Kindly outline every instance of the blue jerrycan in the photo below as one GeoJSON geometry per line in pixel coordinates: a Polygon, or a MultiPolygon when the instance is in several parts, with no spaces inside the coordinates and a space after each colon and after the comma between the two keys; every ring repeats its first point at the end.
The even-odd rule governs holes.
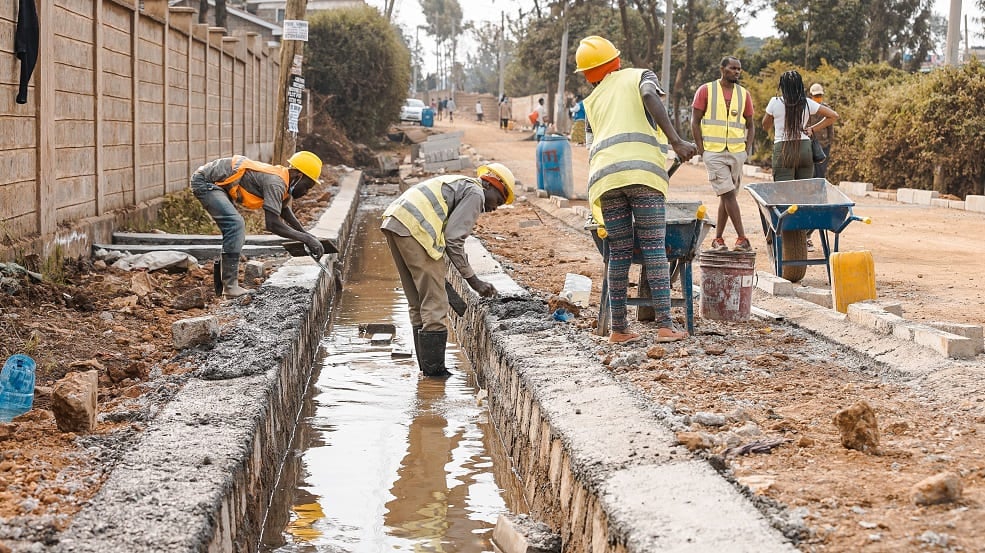
{"type": "Polygon", "coordinates": [[[35,384],[35,362],[31,357],[21,354],[15,354],[7,359],[0,373],[0,422],[9,422],[15,417],[25,413],[31,409],[33,403],[35,384]]]}

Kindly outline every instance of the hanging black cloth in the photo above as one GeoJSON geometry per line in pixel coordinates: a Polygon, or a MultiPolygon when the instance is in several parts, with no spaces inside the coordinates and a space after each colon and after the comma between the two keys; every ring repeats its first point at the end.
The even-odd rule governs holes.
{"type": "Polygon", "coordinates": [[[27,103],[28,83],[37,61],[39,46],[39,23],[34,0],[19,0],[19,6],[14,45],[14,51],[21,64],[19,88],[15,103],[22,104],[27,103]]]}

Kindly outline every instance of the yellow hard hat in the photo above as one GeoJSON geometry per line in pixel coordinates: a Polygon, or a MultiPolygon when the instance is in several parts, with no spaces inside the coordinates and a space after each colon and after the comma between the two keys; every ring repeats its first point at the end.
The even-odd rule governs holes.
{"type": "Polygon", "coordinates": [[[504,165],[500,163],[491,163],[477,167],[477,174],[480,179],[483,175],[491,173],[501,182],[505,185],[506,195],[505,204],[512,204],[515,197],[515,178],[511,171],[504,165]]]}
{"type": "Polygon", "coordinates": [[[311,152],[307,151],[298,151],[290,157],[288,161],[291,166],[297,169],[302,173],[317,183],[319,181],[323,163],[318,156],[311,152]]]}
{"type": "Polygon", "coordinates": [[[590,36],[581,40],[575,54],[577,68],[575,73],[585,71],[600,66],[613,60],[620,56],[620,51],[608,40],[599,36],[590,36]]]}

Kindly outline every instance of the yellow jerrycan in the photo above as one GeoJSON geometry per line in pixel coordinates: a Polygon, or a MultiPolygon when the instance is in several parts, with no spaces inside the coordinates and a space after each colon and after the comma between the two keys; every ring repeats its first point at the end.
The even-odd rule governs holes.
{"type": "Polygon", "coordinates": [[[871,251],[842,252],[835,252],[830,255],[832,302],[835,309],[842,313],[847,313],[848,305],[855,302],[877,298],[875,279],[874,262],[871,251]]]}

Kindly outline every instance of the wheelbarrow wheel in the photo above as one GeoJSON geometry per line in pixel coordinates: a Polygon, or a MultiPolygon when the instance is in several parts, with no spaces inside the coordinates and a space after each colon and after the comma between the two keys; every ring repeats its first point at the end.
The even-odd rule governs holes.
{"type": "MultiPolygon", "coordinates": [[[[790,231],[783,231],[782,235],[783,251],[783,260],[807,260],[807,231],[803,230],[792,230],[790,231]]],[[[782,267],[782,277],[791,282],[798,282],[803,279],[806,274],[807,266],[799,265],[801,266],[786,265],[782,267]]]]}

